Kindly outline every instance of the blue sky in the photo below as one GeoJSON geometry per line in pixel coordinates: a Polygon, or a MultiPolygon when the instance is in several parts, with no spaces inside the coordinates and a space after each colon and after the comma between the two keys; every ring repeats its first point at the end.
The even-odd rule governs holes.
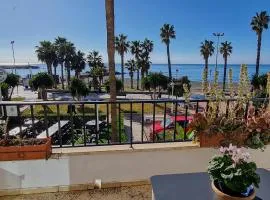
{"type": "MultiPolygon", "coordinates": [[[[177,39],[171,42],[171,53],[172,63],[203,63],[203,59],[200,55],[199,50],[200,42],[206,39],[216,40],[211,34],[217,31],[226,33],[222,40],[231,41],[233,46],[233,54],[228,63],[255,63],[257,39],[255,33],[251,29],[249,25],[252,17],[257,11],[266,10],[270,13],[270,0],[228,0],[224,1],[210,0],[166,0],[115,0],[115,22],[116,34],[122,33],[127,34],[129,40],[142,40],[146,37],[154,41],[154,51],[151,57],[153,63],[165,63],[167,62],[165,45],[161,43],[159,35],[161,26],[165,23],[169,23],[175,26],[177,39]]],[[[12,62],[12,55],[10,41],[15,39],[15,53],[17,62],[24,63],[28,62],[33,63],[37,62],[35,51],[35,46],[42,40],[52,40],[59,35],[65,37],[73,42],[77,48],[87,53],[91,50],[96,49],[104,56],[104,60],[107,61],[106,46],[106,36],[105,17],[104,0],[1,0],[0,17],[0,63],[7,63],[12,62]]],[[[262,63],[266,64],[270,63],[270,30],[263,32],[262,51],[262,63]]],[[[216,58],[212,57],[209,63],[214,63],[216,58]]],[[[119,62],[119,57],[116,53],[116,61],[119,62]]],[[[223,62],[221,55],[219,62],[223,62]]]]}

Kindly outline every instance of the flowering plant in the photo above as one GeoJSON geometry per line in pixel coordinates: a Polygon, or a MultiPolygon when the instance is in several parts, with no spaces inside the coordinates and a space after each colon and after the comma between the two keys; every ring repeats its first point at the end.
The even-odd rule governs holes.
{"type": "Polygon", "coordinates": [[[221,190],[226,193],[248,196],[250,194],[250,190],[253,190],[253,184],[255,187],[259,187],[260,179],[259,175],[256,172],[257,167],[255,163],[248,161],[250,156],[245,150],[245,148],[238,148],[230,143],[229,147],[220,147],[220,151],[222,155],[216,156],[209,162],[208,171],[210,177],[218,187],[221,190]]]}

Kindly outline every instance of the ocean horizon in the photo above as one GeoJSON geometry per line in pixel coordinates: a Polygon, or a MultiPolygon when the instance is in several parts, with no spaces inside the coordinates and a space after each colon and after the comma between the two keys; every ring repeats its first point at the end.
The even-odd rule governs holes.
{"type": "MultiPolygon", "coordinates": [[[[183,76],[188,76],[188,78],[192,81],[201,81],[202,79],[202,75],[204,67],[204,64],[173,64],[171,65],[172,71],[172,76],[175,78],[179,78],[183,76]]],[[[166,64],[151,64],[150,70],[148,71],[153,72],[160,72],[168,76],[168,65],[166,64]]],[[[233,81],[236,82],[240,79],[239,78],[240,68],[241,64],[228,64],[227,69],[227,75],[230,68],[232,68],[233,72],[233,81]]],[[[35,73],[47,71],[47,68],[45,64],[35,64],[40,67],[38,68],[40,69],[32,69],[32,74],[37,74],[35,73]]],[[[265,73],[270,72],[270,64],[261,64],[260,67],[260,74],[264,74],[265,73]]],[[[249,78],[251,78],[255,73],[255,64],[247,64],[249,78]]],[[[30,70],[26,69],[17,69],[16,71],[18,75],[22,76],[20,77],[26,77],[29,73],[30,75],[30,70]]],[[[224,64],[218,64],[217,68],[219,72],[219,82],[223,81],[223,76],[224,64]]],[[[209,80],[213,80],[213,73],[215,69],[215,64],[209,64],[209,80]]],[[[116,64],[116,70],[117,72],[121,72],[121,64],[116,64]]],[[[125,78],[129,78],[129,73],[127,69],[124,70],[125,76],[124,74],[125,78]]],[[[61,69],[60,64],[57,68],[57,74],[60,75],[61,73],[61,69]]],[[[84,72],[91,70],[87,64],[85,68],[83,71],[84,72]]],[[[134,79],[136,79],[136,73],[134,73],[134,79]]],[[[6,71],[9,72],[13,72],[10,69],[6,71]]],[[[74,71],[72,71],[72,75],[74,75],[74,71]]],[[[65,73],[66,75],[66,70],[65,73]]]]}

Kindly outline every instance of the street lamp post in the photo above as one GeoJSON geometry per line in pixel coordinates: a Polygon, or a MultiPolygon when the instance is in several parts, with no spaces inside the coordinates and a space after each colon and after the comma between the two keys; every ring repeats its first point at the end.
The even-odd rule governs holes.
{"type": "Polygon", "coordinates": [[[14,48],[14,41],[15,43],[14,39],[12,42],[11,40],[11,44],[13,56],[13,65],[15,72],[16,75],[15,63],[15,59],[14,48]]]}
{"type": "Polygon", "coordinates": [[[218,62],[217,64],[218,60],[219,46],[219,38],[225,35],[223,34],[225,33],[221,33],[217,32],[218,33],[213,33],[214,36],[217,37],[216,53],[216,69],[214,70],[217,70],[217,66],[218,62]]]}

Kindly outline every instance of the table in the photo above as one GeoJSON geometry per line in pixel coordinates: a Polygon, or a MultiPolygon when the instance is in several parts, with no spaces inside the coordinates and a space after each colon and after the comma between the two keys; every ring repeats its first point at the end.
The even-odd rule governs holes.
{"type": "MultiPolygon", "coordinates": [[[[152,200],[189,200],[187,199],[194,200],[214,200],[216,195],[212,192],[211,183],[209,176],[206,172],[203,173],[176,174],[168,175],[159,175],[151,177],[152,191],[152,200]]],[[[258,169],[257,171],[261,178],[260,188],[256,188],[256,196],[255,200],[266,200],[270,199],[270,172],[264,169],[258,169]]]]}
{"type": "MultiPolygon", "coordinates": [[[[89,121],[85,124],[88,126],[96,126],[96,121],[94,120],[90,120],[92,121],[89,121]]],[[[98,121],[98,125],[99,125],[104,121],[98,121]]]]}
{"type": "MultiPolygon", "coordinates": [[[[20,127],[16,127],[14,128],[11,130],[10,130],[8,134],[11,136],[14,136],[20,133],[20,127]]],[[[26,130],[28,128],[26,126],[22,126],[21,128],[22,132],[26,130]]]]}
{"type": "MultiPolygon", "coordinates": [[[[48,131],[49,137],[56,133],[57,131],[58,133],[58,122],[54,124],[48,128],[48,131]]],[[[65,125],[69,123],[69,121],[67,120],[61,120],[60,123],[60,128],[64,127],[65,125]]],[[[38,138],[45,138],[47,137],[46,130],[44,131],[40,134],[36,137],[38,138]]]]}

